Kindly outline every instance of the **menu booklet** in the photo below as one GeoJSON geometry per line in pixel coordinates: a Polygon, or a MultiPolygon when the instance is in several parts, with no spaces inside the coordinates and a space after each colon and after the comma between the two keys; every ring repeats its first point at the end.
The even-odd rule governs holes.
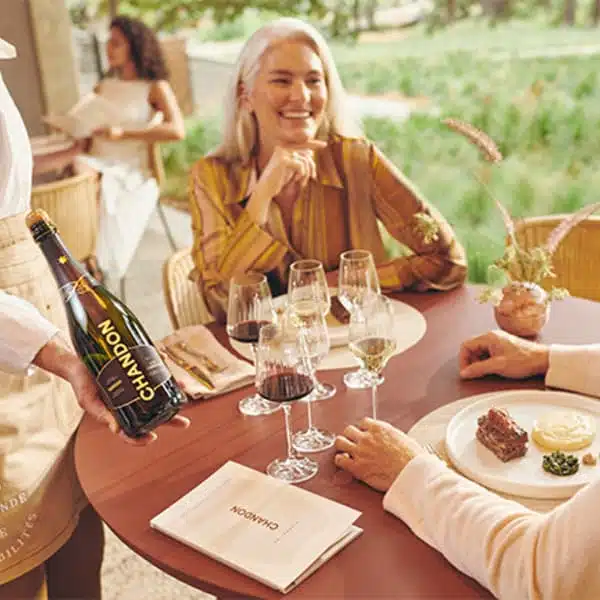
{"type": "Polygon", "coordinates": [[[163,120],[163,113],[159,111],[154,113],[150,121],[146,124],[132,123],[123,123],[123,110],[121,106],[91,91],[81,98],[66,114],[58,115],[46,115],[42,120],[51,127],[64,133],[75,139],[89,138],[96,129],[116,125],[126,126],[127,129],[139,129],[145,126],[150,127],[160,124],[163,120]]]}
{"type": "Polygon", "coordinates": [[[230,461],[199,485],[150,521],[152,527],[249,576],[283,593],[290,591],[360,534],[362,530],[353,524],[361,513],[353,509],[298,487],[290,485],[249,468],[230,461]]]}
{"type": "Polygon", "coordinates": [[[89,137],[95,129],[120,123],[122,119],[122,108],[101,96],[91,92],[80,99],[65,115],[47,115],[42,120],[53,128],[61,131],[76,139],[89,137]]]}

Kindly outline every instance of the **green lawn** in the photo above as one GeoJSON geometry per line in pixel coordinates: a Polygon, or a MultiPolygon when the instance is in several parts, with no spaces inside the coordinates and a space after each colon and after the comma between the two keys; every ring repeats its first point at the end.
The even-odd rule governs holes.
{"type": "MultiPolygon", "coordinates": [[[[454,226],[469,255],[471,281],[485,281],[488,266],[501,253],[504,236],[501,219],[491,199],[472,177],[473,170],[482,169],[481,158],[467,141],[440,124],[440,117],[451,116],[468,121],[490,134],[497,142],[506,158],[504,162],[493,168],[489,189],[517,216],[570,211],[599,198],[600,174],[595,162],[600,153],[600,56],[521,60],[490,60],[487,50],[499,51],[532,48],[596,44],[597,32],[582,29],[548,30],[517,23],[493,29],[465,23],[429,38],[420,30],[410,30],[405,39],[384,43],[334,47],[342,77],[349,90],[357,93],[380,94],[395,92],[410,96],[426,96],[438,110],[437,114],[416,114],[404,123],[386,119],[366,119],[365,131],[441,210],[454,226]]],[[[166,149],[167,164],[174,192],[184,190],[187,165],[218,141],[218,123],[212,118],[190,125],[187,141],[166,149]]]]}

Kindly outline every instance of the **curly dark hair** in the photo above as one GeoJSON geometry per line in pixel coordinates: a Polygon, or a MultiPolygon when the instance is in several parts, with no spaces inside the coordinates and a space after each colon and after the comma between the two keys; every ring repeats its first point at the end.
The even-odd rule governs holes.
{"type": "Polygon", "coordinates": [[[117,16],[110,22],[110,28],[117,28],[128,41],[132,60],[135,66],[138,77],[142,79],[151,80],[168,79],[169,74],[157,36],[149,27],[139,20],[124,16],[117,16]]]}

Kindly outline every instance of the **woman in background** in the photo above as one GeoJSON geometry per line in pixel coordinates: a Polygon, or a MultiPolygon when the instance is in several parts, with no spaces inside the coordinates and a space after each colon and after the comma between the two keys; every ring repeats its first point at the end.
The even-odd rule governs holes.
{"type": "Polygon", "coordinates": [[[119,107],[123,119],[94,132],[88,153],[82,158],[87,164],[101,172],[101,185],[100,222],[96,253],[97,262],[92,258],[87,265],[92,273],[101,279],[103,270],[112,278],[122,279],[159,199],[159,187],[153,173],[152,152],[154,143],[181,140],[185,134],[183,118],[173,91],[167,80],[168,73],[157,36],[141,21],[120,15],[111,22],[107,53],[110,73],[94,88],[96,93],[119,107]]]}
{"type": "Polygon", "coordinates": [[[336,271],[341,252],[354,248],[368,249],[373,253],[382,287],[386,290],[415,289],[449,289],[461,284],[466,276],[465,254],[445,219],[383,155],[374,145],[363,138],[360,129],[347,113],[346,94],[325,40],[313,27],[300,20],[287,18],[274,21],[255,32],[241,50],[225,100],[224,139],[217,150],[194,165],[191,176],[191,206],[194,235],[195,280],[214,318],[224,319],[230,276],[250,269],[267,273],[274,292],[285,291],[288,265],[298,258],[320,259],[327,271],[336,271]],[[410,255],[391,260],[383,246],[380,224],[410,250],[410,255]]]}

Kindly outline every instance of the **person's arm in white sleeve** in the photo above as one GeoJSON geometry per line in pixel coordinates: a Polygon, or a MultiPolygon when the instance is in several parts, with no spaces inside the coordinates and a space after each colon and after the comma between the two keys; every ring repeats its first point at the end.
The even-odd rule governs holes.
{"type": "Polygon", "coordinates": [[[549,366],[545,379],[546,386],[558,388],[595,396],[600,396],[600,344],[574,346],[568,345],[551,345],[549,355],[549,366]]]}
{"type": "Polygon", "coordinates": [[[401,519],[422,539],[442,553],[458,569],[474,578],[500,599],[580,600],[600,598],[600,519],[595,518],[600,501],[600,481],[590,484],[570,500],[549,513],[541,514],[529,510],[517,503],[500,497],[452,471],[434,456],[420,455],[409,462],[384,497],[384,508],[401,519]]]}
{"type": "MultiPolygon", "coordinates": [[[[502,498],[451,470],[441,461],[425,452],[416,441],[386,423],[365,419],[356,427],[350,425],[336,441],[336,464],[378,490],[385,491],[384,508],[404,521],[416,535],[443,554],[457,568],[475,579],[500,599],[581,600],[600,598],[600,520],[595,517],[600,501],[600,480],[588,485],[571,499],[547,514],[536,513],[515,502],[502,498]]],[[[460,374],[465,378],[495,374],[515,378],[546,375],[546,384],[600,396],[600,380],[595,374],[600,356],[600,345],[575,347],[555,346],[549,347],[519,339],[502,332],[491,332],[463,343],[460,355],[460,374]]]]}
{"type": "Polygon", "coordinates": [[[58,333],[58,328],[40,314],[34,306],[22,299],[0,290],[0,370],[15,373],[22,372],[32,363],[34,358],[40,350],[52,337],[58,333]]]}

